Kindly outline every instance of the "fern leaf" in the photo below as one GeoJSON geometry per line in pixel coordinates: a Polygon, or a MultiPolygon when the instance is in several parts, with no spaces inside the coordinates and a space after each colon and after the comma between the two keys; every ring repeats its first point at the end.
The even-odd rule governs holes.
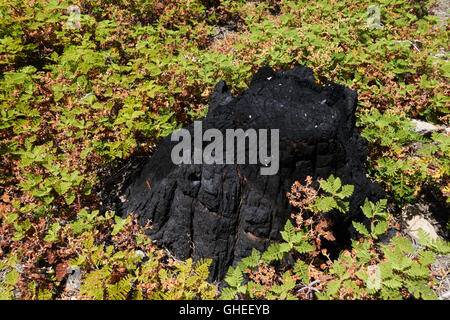
{"type": "Polygon", "coordinates": [[[294,245],[295,250],[299,253],[302,254],[307,253],[313,251],[314,251],[314,247],[308,242],[306,240],[294,245]]]}
{"type": "Polygon", "coordinates": [[[241,286],[242,284],[243,278],[243,274],[240,268],[233,268],[230,266],[226,275],[225,280],[230,286],[237,288],[241,286]]]}
{"type": "Polygon", "coordinates": [[[338,291],[341,285],[341,281],[338,279],[331,281],[327,286],[327,294],[330,296],[334,296],[338,291]]]}
{"type": "Polygon", "coordinates": [[[353,221],[352,223],[354,227],[358,232],[364,236],[369,237],[370,237],[370,235],[366,227],[361,223],[353,221]]]}
{"type": "Polygon", "coordinates": [[[323,212],[325,213],[332,210],[332,209],[337,207],[337,205],[336,200],[332,197],[324,197],[322,198],[318,198],[317,201],[317,206],[318,210],[323,212]]]}
{"type": "Polygon", "coordinates": [[[245,268],[250,267],[256,267],[259,263],[260,262],[261,254],[257,249],[254,248],[253,247],[251,256],[246,257],[241,260],[245,268]]]}
{"type": "Polygon", "coordinates": [[[387,221],[381,221],[377,223],[374,229],[373,231],[372,229],[372,234],[375,239],[376,239],[381,235],[385,234],[386,230],[387,231],[389,224],[389,222],[387,221]]]}
{"type": "Polygon", "coordinates": [[[290,220],[287,220],[286,224],[285,225],[284,231],[282,231],[280,232],[282,236],[283,240],[284,240],[287,242],[291,242],[295,235],[295,229],[290,220]]]}
{"type": "Polygon", "coordinates": [[[309,276],[309,265],[304,262],[298,259],[294,266],[293,271],[299,278],[299,280],[303,283],[307,285],[310,281],[309,276]]]}
{"type": "Polygon", "coordinates": [[[419,252],[419,260],[422,265],[428,265],[432,264],[435,260],[435,255],[432,251],[422,250],[420,251],[419,252]]]}
{"type": "Polygon", "coordinates": [[[392,278],[391,279],[385,280],[381,283],[385,286],[392,289],[397,289],[401,287],[402,286],[402,282],[396,279],[392,278]]]}
{"type": "Polygon", "coordinates": [[[408,254],[414,254],[414,249],[411,243],[407,238],[401,237],[395,237],[391,239],[391,243],[397,246],[403,251],[408,254]]]}
{"type": "Polygon", "coordinates": [[[339,194],[340,198],[343,199],[349,197],[353,194],[354,190],[354,186],[352,185],[344,185],[342,188],[341,192],[339,194]]]}
{"type": "Polygon", "coordinates": [[[262,260],[267,263],[269,263],[275,260],[279,260],[284,256],[284,252],[280,249],[280,244],[276,243],[272,244],[268,247],[268,249],[263,253],[262,257],[262,260]]]}
{"type": "Polygon", "coordinates": [[[223,300],[233,300],[235,297],[237,293],[237,290],[233,288],[227,287],[225,288],[223,288],[220,299],[223,300]]]}

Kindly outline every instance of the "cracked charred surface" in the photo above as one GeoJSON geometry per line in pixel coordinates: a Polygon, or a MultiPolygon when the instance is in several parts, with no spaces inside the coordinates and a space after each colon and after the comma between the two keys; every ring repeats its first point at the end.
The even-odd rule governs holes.
{"type": "MultiPolygon", "coordinates": [[[[247,91],[236,97],[230,93],[225,82],[220,80],[211,96],[208,113],[202,120],[203,131],[214,127],[224,133],[226,129],[279,129],[280,139],[280,168],[277,175],[266,176],[260,175],[260,165],[232,165],[228,164],[198,165],[174,165],[171,160],[171,151],[176,142],[172,142],[169,136],[164,139],[156,152],[134,176],[133,182],[127,188],[119,211],[125,216],[132,212],[139,216],[139,222],[144,226],[150,218],[153,228],[148,233],[150,237],[169,249],[179,259],[195,258],[213,258],[210,279],[223,279],[228,267],[251,253],[251,249],[265,250],[272,240],[280,240],[280,233],[293,210],[289,206],[286,194],[295,180],[302,181],[308,175],[315,179],[326,178],[331,174],[340,177],[343,183],[355,185],[355,190],[350,202],[350,214],[331,214],[334,222],[333,232],[339,244],[345,244],[353,235],[350,219],[363,220],[360,208],[366,197],[373,201],[383,196],[383,189],[366,178],[364,167],[366,156],[366,142],[359,134],[355,127],[356,92],[343,86],[332,83],[322,86],[315,83],[311,69],[300,66],[288,71],[275,72],[267,67],[262,68],[255,74],[247,91]]],[[[193,125],[186,127],[193,137],[193,125]]]]}

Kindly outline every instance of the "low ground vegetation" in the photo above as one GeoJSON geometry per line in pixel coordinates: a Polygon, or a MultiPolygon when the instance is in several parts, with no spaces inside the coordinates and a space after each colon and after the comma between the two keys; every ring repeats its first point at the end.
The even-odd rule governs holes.
{"type": "Polygon", "coordinates": [[[414,246],[404,237],[396,236],[388,243],[380,243],[381,236],[391,228],[402,205],[430,195],[443,207],[448,206],[450,195],[449,134],[443,130],[426,137],[413,132],[409,118],[421,119],[442,127],[448,126],[449,62],[447,58],[448,26],[430,12],[433,1],[398,0],[358,1],[280,1],[120,0],[114,1],[0,0],[0,298],[7,299],[210,299],[216,298],[275,299],[353,299],[436,298],[437,274],[429,269],[436,255],[449,255],[447,242],[422,235],[420,242],[414,246]],[[331,80],[359,91],[357,124],[369,144],[368,175],[385,187],[389,198],[376,203],[366,202],[362,211],[373,223],[367,226],[354,223],[362,238],[334,260],[328,258],[321,240],[333,241],[326,216],[331,209],[345,215],[347,198],[353,189],[333,177],[321,182],[321,190],[312,189],[309,181],[298,181],[287,196],[297,209],[282,235],[285,242],[274,244],[264,254],[255,251],[237,267],[230,269],[223,290],[206,282],[209,261],[179,261],[147,239],[132,218],[120,219],[104,208],[100,194],[105,176],[130,157],[151,154],[162,137],[206,114],[209,95],[217,81],[225,79],[235,95],[245,89],[253,73],[261,66],[268,65],[278,70],[290,68],[298,63],[311,67],[319,83],[331,80]],[[73,276],[67,270],[79,270],[79,285],[73,285],[73,276]],[[66,13],[70,4],[79,8],[66,13]]]}

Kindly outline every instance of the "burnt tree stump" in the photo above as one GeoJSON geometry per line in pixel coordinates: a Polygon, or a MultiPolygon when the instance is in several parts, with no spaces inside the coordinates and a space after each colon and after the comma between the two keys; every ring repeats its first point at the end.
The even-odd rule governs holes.
{"type": "MultiPolygon", "coordinates": [[[[121,213],[125,216],[132,212],[138,215],[140,224],[145,225],[150,218],[153,228],[148,235],[170,250],[178,259],[197,258],[213,258],[211,279],[223,279],[228,267],[251,253],[252,248],[264,251],[272,241],[280,239],[280,233],[293,210],[289,205],[286,195],[294,181],[303,181],[309,174],[313,179],[326,178],[331,174],[341,178],[343,184],[352,184],[355,188],[350,201],[350,213],[335,214],[333,232],[338,242],[345,243],[352,235],[351,219],[364,220],[360,208],[366,197],[373,201],[383,196],[383,190],[366,178],[364,166],[367,157],[365,140],[359,134],[355,126],[356,92],[332,82],[324,86],[316,84],[311,69],[299,66],[287,71],[275,72],[269,67],[261,68],[254,76],[247,91],[236,97],[232,95],[224,81],[219,82],[211,96],[207,116],[201,119],[203,129],[216,128],[223,132],[227,129],[279,129],[280,149],[279,171],[276,175],[260,175],[260,164],[173,164],[171,160],[171,150],[179,142],[172,142],[170,136],[166,137],[155,152],[134,176],[124,195],[125,200],[121,205],[121,213]]],[[[193,124],[185,128],[193,134],[193,124]]]]}

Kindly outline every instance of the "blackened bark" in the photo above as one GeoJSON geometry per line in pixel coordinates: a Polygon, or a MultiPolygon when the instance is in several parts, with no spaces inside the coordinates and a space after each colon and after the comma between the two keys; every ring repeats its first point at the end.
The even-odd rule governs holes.
{"type": "MultiPolygon", "coordinates": [[[[156,152],[136,175],[125,194],[126,199],[121,208],[124,216],[131,212],[138,214],[140,223],[144,226],[150,218],[154,229],[148,232],[150,237],[157,240],[179,258],[213,258],[211,279],[223,279],[228,267],[251,253],[251,249],[265,250],[272,240],[280,240],[280,232],[293,209],[289,207],[286,195],[295,179],[301,181],[308,175],[315,179],[326,178],[331,174],[340,177],[343,183],[355,185],[355,190],[350,202],[350,213],[334,215],[334,233],[340,244],[346,243],[353,234],[350,219],[363,219],[360,208],[366,197],[374,201],[384,195],[382,189],[366,178],[364,167],[366,159],[366,142],[359,134],[355,126],[356,92],[338,84],[330,83],[324,86],[316,84],[311,69],[300,66],[288,71],[275,72],[268,67],[262,68],[255,74],[247,91],[236,97],[230,93],[225,82],[220,80],[211,96],[208,113],[202,120],[203,131],[215,127],[224,133],[226,129],[280,129],[280,168],[277,175],[266,176],[260,175],[260,164],[246,165],[228,164],[220,165],[190,164],[174,165],[171,160],[171,151],[176,142],[172,142],[169,136],[164,139],[156,152]]],[[[187,128],[193,137],[193,124],[187,128]]]]}

